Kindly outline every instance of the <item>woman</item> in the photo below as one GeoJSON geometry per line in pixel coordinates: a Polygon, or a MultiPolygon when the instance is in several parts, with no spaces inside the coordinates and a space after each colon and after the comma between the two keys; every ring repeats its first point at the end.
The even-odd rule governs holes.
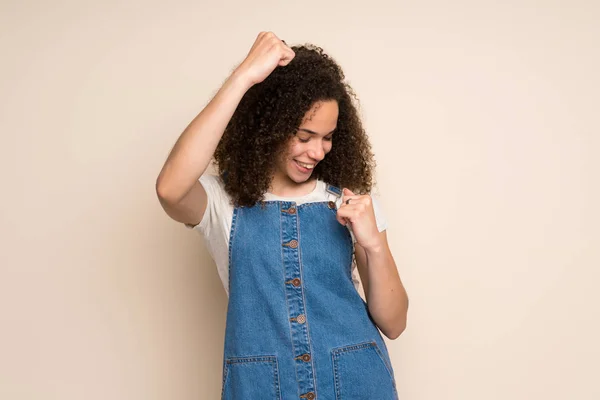
{"type": "Polygon", "coordinates": [[[373,157],[341,68],[317,46],[290,47],[271,32],[260,33],[245,59],[234,71],[212,100],[181,134],[157,179],[157,192],[162,205],[170,217],[202,232],[229,297],[225,338],[222,399],[397,399],[395,380],[388,352],[378,328],[390,339],[396,339],[405,328],[408,300],[387,242],[385,221],[376,201],[369,194],[372,187],[373,157]],[[353,274],[355,265],[363,283],[366,303],[360,297],[353,274]],[[203,175],[213,157],[218,170],[218,176],[203,175]]]}

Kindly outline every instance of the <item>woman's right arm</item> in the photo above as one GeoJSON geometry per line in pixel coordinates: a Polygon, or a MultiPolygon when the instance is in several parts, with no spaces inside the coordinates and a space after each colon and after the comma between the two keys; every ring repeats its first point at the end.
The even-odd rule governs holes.
{"type": "Polygon", "coordinates": [[[226,81],[211,101],[191,122],[181,134],[170,153],[156,181],[156,191],[161,204],[168,215],[176,221],[196,226],[201,220],[207,205],[207,194],[198,180],[206,170],[229,121],[247,90],[255,84],[261,82],[278,66],[287,65],[294,57],[294,52],[271,32],[261,32],[258,36],[246,58],[226,81]]]}
{"type": "Polygon", "coordinates": [[[234,73],[227,80],[212,100],[191,122],[179,137],[167,159],[156,181],[156,191],[162,207],[170,217],[179,222],[197,225],[201,220],[207,204],[207,195],[203,187],[198,180],[207,168],[219,141],[240,100],[249,87],[242,77],[234,73]]]}

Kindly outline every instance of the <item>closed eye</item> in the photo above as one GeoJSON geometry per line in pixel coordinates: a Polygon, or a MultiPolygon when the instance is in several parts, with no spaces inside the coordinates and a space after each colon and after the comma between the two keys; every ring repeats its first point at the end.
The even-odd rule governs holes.
{"type": "MultiPolygon", "coordinates": [[[[310,141],[311,139],[312,138],[303,139],[298,137],[298,140],[302,143],[306,143],[310,141]]],[[[323,138],[326,141],[332,141],[332,136],[327,137],[323,138]]]]}
{"type": "MultiPolygon", "coordinates": [[[[298,131],[306,132],[312,135],[317,135],[319,134],[311,130],[304,128],[298,128],[298,131]]],[[[328,141],[332,141],[332,136],[335,131],[335,128],[333,131],[329,132],[328,136],[324,137],[324,140],[328,141]]],[[[310,137],[303,139],[297,136],[296,132],[296,136],[301,143],[306,143],[310,141],[310,137]]]]}

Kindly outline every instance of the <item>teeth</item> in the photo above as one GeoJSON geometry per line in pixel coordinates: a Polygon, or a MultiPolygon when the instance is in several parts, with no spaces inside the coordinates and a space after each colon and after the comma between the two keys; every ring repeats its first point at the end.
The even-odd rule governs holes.
{"type": "Polygon", "coordinates": [[[302,163],[298,161],[296,161],[299,165],[305,168],[309,169],[313,169],[315,165],[316,164],[308,164],[302,163]]]}

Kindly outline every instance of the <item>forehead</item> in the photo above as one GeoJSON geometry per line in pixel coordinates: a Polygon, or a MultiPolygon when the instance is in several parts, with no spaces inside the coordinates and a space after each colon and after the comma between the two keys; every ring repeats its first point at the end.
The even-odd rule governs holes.
{"type": "Polygon", "coordinates": [[[335,100],[331,100],[327,101],[320,101],[315,103],[306,113],[302,121],[301,127],[307,128],[314,127],[320,127],[331,130],[336,127],[339,113],[338,105],[335,100]]]}

